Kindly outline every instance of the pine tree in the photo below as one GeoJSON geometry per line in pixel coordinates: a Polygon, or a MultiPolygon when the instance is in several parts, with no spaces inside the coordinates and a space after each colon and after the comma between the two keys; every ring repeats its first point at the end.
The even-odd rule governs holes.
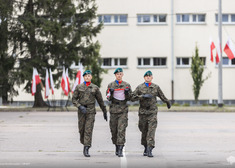
{"type": "Polygon", "coordinates": [[[191,74],[193,81],[193,86],[194,98],[196,102],[197,103],[198,103],[198,99],[200,92],[200,90],[202,86],[206,79],[207,80],[209,78],[210,74],[204,79],[203,80],[204,65],[203,61],[199,56],[199,51],[197,45],[195,49],[195,54],[192,58],[191,70],[191,74]]]}
{"type": "Polygon", "coordinates": [[[7,104],[9,99],[18,94],[18,93],[14,88],[15,80],[14,82],[13,74],[13,70],[15,62],[15,58],[13,54],[15,52],[9,52],[9,45],[11,44],[12,48],[11,46],[12,51],[14,50],[14,46],[11,42],[12,37],[13,37],[11,32],[10,32],[12,16],[13,8],[13,1],[11,0],[0,0],[0,51],[0,96],[2,97],[3,103],[3,104],[7,104]]]}
{"type": "MultiPolygon", "coordinates": [[[[26,82],[25,90],[30,93],[33,67],[36,67],[41,77],[45,77],[45,68],[51,68],[53,72],[56,69],[57,74],[53,76],[56,83],[57,89],[60,85],[59,79],[62,75],[62,66],[69,68],[74,62],[76,63],[80,62],[84,65],[100,68],[100,64],[93,61],[99,59],[99,54],[97,55],[100,46],[99,46],[98,42],[94,42],[93,38],[101,31],[102,24],[94,25],[94,19],[96,19],[96,12],[97,8],[94,0],[80,0],[78,6],[74,5],[71,0],[28,0],[19,4],[19,10],[23,13],[17,17],[17,24],[15,24],[15,29],[17,29],[17,40],[20,44],[19,49],[21,57],[19,57],[20,65],[17,73],[19,81],[22,84],[26,82]]],[[[43,101],[41,93],[41,87],[37,85],[37,91],[35,95],[34,107],[41,107],[46,105],[43,101]]],[[[71,72],[71,70],[69,70],[70,77],[74,77],[71,72]]],[[[98,71],[102,73],[102,70],[98,71]]]]}

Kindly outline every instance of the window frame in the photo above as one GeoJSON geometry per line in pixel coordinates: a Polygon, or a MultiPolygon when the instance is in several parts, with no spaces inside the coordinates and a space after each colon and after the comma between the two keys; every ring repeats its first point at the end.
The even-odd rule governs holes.
{"type": "Polygon", "coordinates": [[[155,14],[137,14],[137,25],[166,25],[167,23],[167,14],[163,13],[157,13],[155,14]],[[149,16],[149,22],[145,22],[143,21],[144,17],[146,17],[149,16]],[[160,20],[160,16],[165,16],[165,22],[161,21],[160,20]],[[155,20],[156,17],[156,22],[155,20]]]}
{"type": "Polygon", "coordinates": [[[137,57],[137,68],[167,68],[167,57],[141,57],[137,57]],[[154,60],[155,58],[158,59],[165,59],[165,65],[154,65],[154,60]],[[144,59],[149,59],[150,61],[150,65],[144,65],[144,59]],[[139,59],[140,61],[141,64],[139,66],[139,59]]]}
{"type": "MultiPolygon", "coordinates": [[[[190,68],[192,64],[192,57],[176,57],[176,68],[190,68]],[[187,58],[189,59],[189,65],[183,65],[182,63],[182,59],[184,59],[187,58]],[[180,65],[177,64],[177,59],[180,59],[180,65]]],[[[203,56],[199,58],[203,61],[204,67],[205,68],[207,64],[206,63],[207,59],[206,58],[208,57],[204,56],[203,56]]]]}
{"type": "Polygon", "coordinates": [[[200,24],[206,24],[206,13],[177,13],[176,16],[176,24],[197,24],[195,25],[200,24]],[[189,17],[189,21],[183,21],[183,17],[184,15],[188,15],[189,17]],[[199,21],[199,16],[201,15],[202,17],[203,15],[205,20],[203,21],[199,21]],[[194,15],[196,19],[194,22],[194,15]]]}
{"type": "MultiPolygon", "coordinates": [[[[222,24],[227,24],[230,25],[228,24],[234,25],[235,23],[235,13],[222,13],[222,24]],[[223,16],[226,16],[224,15],[228,15],[228,21],[227,22],[223,21],[223,16]],[[232,19],[234,16],[234,21],[232,21],[232,19]]],[[[217,26],[218,22],[218,13],[215,13],[215,23],[217,26]]]]}
{"type": "Polygon", "coordinates": [[[127,25],[128,23],[128,14],[98,14],[97,18],[97,22],[100,23],[102,23],[104,25],[127,25]],[[104,17],[106,16],[110,16],[110,22],[104,22],[104,17]],[[126,22],[121,22],[121,16],[126,16],[126,22]],[[117,23],[116,20],[116,16],[117,18],[117,23]]]}
{"type": "MultiPolygon", "coordinates": [[[[232,64],[232,60],[235,60],[235,59],[230,60],[227,56],[223,56],[223,59],[226,58],[228,60],[228,64],[222,64],[223,67],[225,67],[225,68],[235,68],[235,61],[234,64],[232,64]]],[[[215,63],[217,68],[218,68],[218,64],[217,63],[215,63]]],[[[222,60],[222,61],[224,61],[222,60]]],[[[223,62],[222,62],[223,63],[223,62]]]]}
{"type": "Polygon", "coordinates": [[[102,62],[101,67],[105,69],[114,68],[120,67],[124,68],[128,68],[128,57],[104,57],[103,59],[102,57],[102,62]],[[104,61],[103,60],[105,59],[111,59],[111,65],[110,66],[106,65],[104,65],[104,61]],[[126,59],[126,65],[120,65],[120,60],[122,59],[126,59]],[[117,65],[115,65],[115,59],[117,59],[117,65]]]}

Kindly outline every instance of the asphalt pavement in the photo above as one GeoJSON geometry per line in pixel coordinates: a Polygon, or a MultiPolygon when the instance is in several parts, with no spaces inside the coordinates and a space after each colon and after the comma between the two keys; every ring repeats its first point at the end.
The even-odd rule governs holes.
{"type": "Polygon", "coordinates": [[[77,112],[0,112],[0,168],[8,168],[12,167],[21,168],[62,168],[66,167],[81,168],[177,168],[186,168],[190,167],[207,168],[226,168],[235,167],[235,113],[192,112],[158,112],[158,127],[156,133],[156,146],[153,150],[154,158],[149,158],[142,155],[144,149],[140,142],[141,135],[138,126],[138,112],[130,112],[126,136],[126,143],[124,151],[124,157],[120,158],[114,155],[115,146],[111,143],[111,135],[109,127],[109,123],[104,120],[101,112],[97,112],[93,135],[93,142],[90,151],[91,158],[85,158],[82,153],[83,147],[80,143],[77,125],[77,112]]]}

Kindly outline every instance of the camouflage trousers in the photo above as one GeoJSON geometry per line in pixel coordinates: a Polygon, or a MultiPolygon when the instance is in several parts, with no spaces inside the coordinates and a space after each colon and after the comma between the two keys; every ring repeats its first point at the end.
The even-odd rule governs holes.
{"type": "Polygon", "coordinates": [[[80,112],[78,112],[78,127],[80,135],[80,142],[85,146],[91,146],[92,140],[92,136],[93,130],[95,119],[95,113],[88,113],[84,114],[80,112]]]}
{"type": "Polygon", "coordinates": [[[118,145],[124,145],[126,140],[125,141],[126,128],[128,125],[128,113],[126,112],[122,113],[111,113],[110,116],[110,128],[112,136],[112,140],[113,144],[118,145]]]}
{"type": "Polygon", "coordinates": [[[140,131],[141,131],[142,135],[141,136],[141,144],[145,146],[149,146],[154,147],[155,145],[155,134],[157,126],[157,114],[139,114],[139,122],[138,126],[140,131]]]}

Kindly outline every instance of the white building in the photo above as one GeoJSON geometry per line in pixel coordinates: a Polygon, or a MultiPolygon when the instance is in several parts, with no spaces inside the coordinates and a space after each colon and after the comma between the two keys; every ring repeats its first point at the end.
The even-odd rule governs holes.
{"type": "MultiPolygon", "coordinates": [[[[194,99],[192,88],[193,83],[190,72],[191,58],[195,51],[196,43],[199,49],[199,55],[204,59],[205,65],[204,78],[211,72],[211,76],[203,85],[199,96],[199,100],[218,100],[218,67],[215,62],[210,61],[209,41],[211,37],[217,46],[218,40],[218,24],[216,19],[218,11],[218,0],[175,0],[173,6],[173,16],[171,13],[171,0],[149,0],[145,1],[141,0],[97,0],[98,10],[98,15],[97,22],[104,22],[104,27],[97,38],[101,44],[101,56],[103,59],[103,68],[108,69],[108,73],[101,76],[103,79],[101,89],[104,99],[108,83],[115,80],[114,71],[117,67],[123,67],[124,71],[124,80],[131,84],[133,91],[140,83],[144,82],[143,77],[144,73],[148,70],[152,70],[154,77],[153,82],[159,85],[168,99],[172,99],[171,80],[174,79],[174,100],[179,101],[190,100],[194,99]],[[174,46],[172,59],[172,38],[174,46]],[[173,25],[173,34],[170,32],[173,25]]],[[[222,33],[223,39],[222,43],[223,49],[229,36],[235,44],[235,0],[223,0],[222,6],[223,18],[223,28],[222,33]]],[[[233,88],[235,81],[233,78],[235,73],[235,60],[229,60],[223,52],[223,99],[225,103],[230,103],[235,99],[235,95],[233,88]]],[[[17,101],[33,101],[33,96],[25,93],[20,93],[20,95],[13,100],[17,101]]],[[[61,90],[58,90],[55,97],[61,99],[61,90]]]]}

